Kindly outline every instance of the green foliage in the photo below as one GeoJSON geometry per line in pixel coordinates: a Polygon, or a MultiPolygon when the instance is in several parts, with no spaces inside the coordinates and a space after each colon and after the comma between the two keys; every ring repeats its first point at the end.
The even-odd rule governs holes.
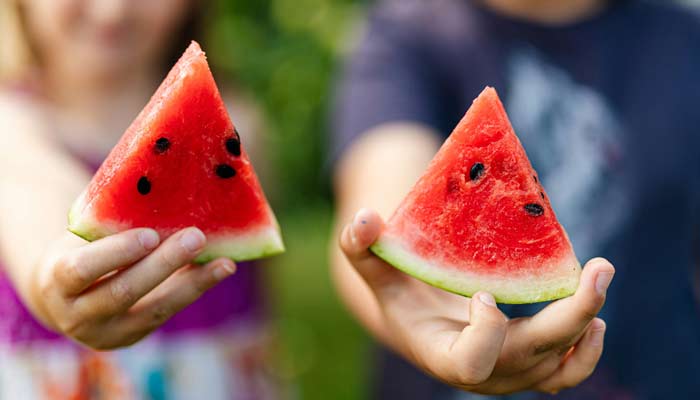
{"type": "Polygon", "coordinates": [[[273,308],[273,325],[279,338],[273,371],[290,389],[289,397],[303,399],[356,399],[365,397],[367,390],[367,337],[340,303],[329,279],[327,254],[332,212],[329,193],[327,142],[329,136],[327,120],[332,81],[351,29],[356,25],[363,9],[363,2],[347,0],[218,0],[212,2],[212,12],[205,39],[207,54],[215,69],[252,93],[264,109],[268,131],[266,154],[271,157],[274,178],[270,183],[273,206],[279,218],[288,251],[284,255],[271,259],[266,270],[268,283],[266,294],[273,308]]]}
{"type": "Polygon", "coordinates": [[[283,215],[280,220],[285,229],[288,252],[281,257],[274,258],[266,270],[269,279],[268,296],[272,297],[276,317],[273,321],[279,340],[279,346],[275,355],[275,373],[293,393],[290,397],[301,399],[336,400],[348,400],[365,398],[368,393],[369,361],[368,352],[370,348],[366,335],[341,304],[333,289],[327,265],[327,257],[331,219],[331,208],[316,207],[308,210],[299,210],[283,215]]]}
{"type": "Polygon", "coordinates": [[[354,26],[362,8],[358,1],[344,0],[222,0],[215,3],[212,11],[215,16],[207,34],[208,54],[214,65],[255,94],[267,113],[267,122],[270,129],[268,141],[276,176],[274,205],[277,210],[315,203],[328,197],[327,160],[327,140],[328,136],[326,118],[330,101],[329,91],[334,71],[350,28],[354,26]]]}

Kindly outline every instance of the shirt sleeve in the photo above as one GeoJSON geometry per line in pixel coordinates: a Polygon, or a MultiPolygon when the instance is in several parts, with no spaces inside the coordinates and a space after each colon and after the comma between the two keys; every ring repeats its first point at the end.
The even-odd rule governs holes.
{"type": "Polygon", "coordinates": [[[442,103],[435,69],[429,61],[426,53],[427,37],[412,20],[412,15],[420,10],[407,4],[415,2],[385,1],[372,11],[365,31],[356,48],[348,58],[336,85],[332,123],[331,157],[335,160],[353,140],[366,131],[382,123],[398,121],[420,123],[442,131],[438,110],[442,103]]]}

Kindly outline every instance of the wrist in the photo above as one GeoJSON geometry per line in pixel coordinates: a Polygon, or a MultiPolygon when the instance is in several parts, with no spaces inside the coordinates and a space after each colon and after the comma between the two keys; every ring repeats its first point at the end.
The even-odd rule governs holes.
{"type": "Polygon", "coordinates": [[[47,306],[47,297],[43,288],[48,287],[50,277],[46,276],[49,269],[43,267],[47,264],[48,256],[41,256],[39,260],[33,263],[21,273],[17,275],[13,282],[15,289],[26,308],[39,323],[45,327],[53,331],[58,331],[55,324],[48,311],[47,306]]]}

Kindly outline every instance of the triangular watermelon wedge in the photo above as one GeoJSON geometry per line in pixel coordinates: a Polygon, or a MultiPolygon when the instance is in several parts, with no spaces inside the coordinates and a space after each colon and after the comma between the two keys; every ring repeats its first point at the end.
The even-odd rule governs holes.
{"type": "Polygon", "coordinates": [[[238,134],[231,121],[208,66],[205,55],[197,43],[193,42],[170,72],[149,102],[129,128],[101,166],[86,189],[74,204],[69,214],[69,230],[90,241],[134,227],[152,227],[164,238],[185,227],[196,226],[206,234],[209,243],[196,262],[204,262],[219,257],[227,257],[237,261],[254,259],[283,252],[284,248],[276,219],[267,201],[238,134]]]}
{"type": "Polygon", "coordinates": [[[573,294],[578,286],[580,267],[566,233],[558,222],[550,203],[513,129],[495,90],[487,87],[478,97],[434,158],[423,175],[387,223],[385,229],[371,249],[377,255],[401,270],[432,285],[468,297],[480,290],[490,292],[500,303],[531,303],[556,299],[573,294]]]}

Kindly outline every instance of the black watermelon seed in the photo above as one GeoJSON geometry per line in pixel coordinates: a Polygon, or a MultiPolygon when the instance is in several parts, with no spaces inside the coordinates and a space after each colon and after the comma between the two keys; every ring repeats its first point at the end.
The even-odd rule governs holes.
{"type": "Polygon", "coordinates": [[[171,143],[170,142],[167,138],[163,137],[160,138],[155,141],[154,151],[158,154],[162,154],[166,152],[170,147],[171,143]]]}
{"type": "Polygon", "coordinates": [[[241,144],[239,139],[237,138],[228,138],[225,143],[225,146],[228,152],[233,155],[237,157],[241,155],[241,144]]]}
{"type": "Polygon", "coordinates": [[[216,166],[216,170],[215,171],[217,175],[218,176],[224,179],[227,179],[235,176],[236,172],[234,168],[226,164],[221,164],[216,166]]]}
{"type": "Polygon", "coordinates": [[[483,174],[485,169],[483,164],[479,162],[478,162],[474,164],[473,164],[470,170],[470,180],[475,181],[480,178],[483,174]]]}
{"type": "Polygon", "coordinates": [[[545,197],[544,193],[542,192],[540,192],[540,195],[543,200],[545,197]]]}
{"type": "Polygon", "coordinates": [[[151,184],[147,177],[143,176],[138,180],[137,184],[137,188],[138,192],[142,195],[147,195],[151,190],[151,184]]]}
{"type": "Polygon", "coordinates": [[[534,182],[537,183],[538,183],[538,180],[537,176],[533,175],[534,182]]]}
{"type": "Polygon", "coordinates": [[[540,216],[544,214],[544,208],[540,205],[536,203],[525,204],[524,208],[529,215],[534,216],[540,216]]]}

